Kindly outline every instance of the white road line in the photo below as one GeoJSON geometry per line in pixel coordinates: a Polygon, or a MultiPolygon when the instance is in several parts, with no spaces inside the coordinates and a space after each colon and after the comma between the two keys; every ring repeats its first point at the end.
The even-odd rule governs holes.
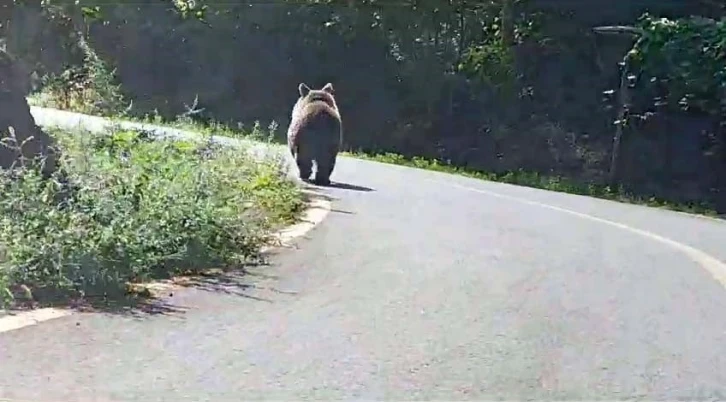
{"type": "MultiPolygon", "coordinates": [[[[299,222],[280,231],[275,236],[284,248],[289,242],[306,234],[323,221],[331,209],[331,202],[322,198],[314,198],[309,204],[309,206],[301,218],[299,222]]],[[[261,252],[265,253],[272,249],[277,248],[274,246],[268,246],[262,248],[261,252]]]]}
{"type": "Polygon", "coordinates": [[[539,202],[502,194],[495,192],[438,180],[430,179],[425,179],[427,180],[454,187],[495,197],[540,207],[576,216],[585,219],[608,225],[631,232],[661,243],[667,246],[682,252],[710,273],[722,286],[726,288],[726,263],[700,250],[648,231],[629,226],[625,224],[583,213],[539,202]]]}

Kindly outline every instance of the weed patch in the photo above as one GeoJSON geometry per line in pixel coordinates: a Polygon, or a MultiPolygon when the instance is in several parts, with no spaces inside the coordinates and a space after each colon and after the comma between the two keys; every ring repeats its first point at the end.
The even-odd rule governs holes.
{"type": "Polygon", "coordinates": [[[281,160],[271,157],[264,161],[254,160],[243,150],[223,147],[205,141],[193,142],[148,139],[138,131],[119,131],[106,135],[57,131],[51,132],[58,142],[61,170],[46,180],[35,165],[20,166],[0,172],[0,299],[6,305],[29,298],[40,300],[44,294],[82,297],[100,293],[122,292],[129,282],[137,282],[216,267],[236,267],[258,259],[260,247],[269,242],[271,230],[295,220],[304,205],[303,196],[296,184],[281,174],[281,160]]]}
{"type": "Polygon", "coordinates": [[[32,95],[28,100],[31,105],[75,111],[81,113],[104,116],[114,116],[125,115],[130,111],[131,103],[127,102],[113,70],[101,59],[85,40],[81,39],[78,43],[78,47],[83,52],[84,60],[82,65],[69,67],[60,74],[43,77],[42,90],[32,95]]]}

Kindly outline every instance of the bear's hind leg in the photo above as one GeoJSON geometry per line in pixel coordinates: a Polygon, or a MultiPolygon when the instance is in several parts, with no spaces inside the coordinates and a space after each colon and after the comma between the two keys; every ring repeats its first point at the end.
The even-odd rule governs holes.
{"type": "Polygon", "coordinates": [[[312,173],[312,158],[298,146],[297,152],[295,156],[296,163],[299,170],[299,178],[304,181],[309,180],[312,173]]]}
{"type": "Polygon", "coordinates": [[[337,153],[332,153],[332,155],[327,155],[317,160],[317,166],[315,178],[315,184],[322,185],[330,185],[330,176],[331,176],[335,166],[337,157],[337,153]]]}

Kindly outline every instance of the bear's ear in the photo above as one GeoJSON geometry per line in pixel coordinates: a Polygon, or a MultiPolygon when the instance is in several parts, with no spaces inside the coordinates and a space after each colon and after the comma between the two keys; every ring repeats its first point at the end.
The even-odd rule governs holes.
{"type": "Polygon", "coordinates": [[[298,88],[300,96],[303,97],[304,97],[312,90],[304,83],[300,83],[298,88]]]}
{"type": "Polygon", "coordinates": [[[322,90],[331,94],[333,94],[334,93],[334,89],[332,83],[327,83],[322,89],[322,90]]]}

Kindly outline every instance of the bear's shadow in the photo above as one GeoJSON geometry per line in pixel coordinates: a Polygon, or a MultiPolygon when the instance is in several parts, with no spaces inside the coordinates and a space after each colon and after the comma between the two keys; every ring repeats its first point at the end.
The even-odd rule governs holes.
{"type": "Polygon", "coordinates": [[[372,192],[376,190],[368,187],[351,184],[340,182],[336,182],[332,181],[328,184],[318,184],[311,180],[307,180],[308,183],[323,188],[335,188],[339,189],[355,191],[364,192],[372,192]]]}

